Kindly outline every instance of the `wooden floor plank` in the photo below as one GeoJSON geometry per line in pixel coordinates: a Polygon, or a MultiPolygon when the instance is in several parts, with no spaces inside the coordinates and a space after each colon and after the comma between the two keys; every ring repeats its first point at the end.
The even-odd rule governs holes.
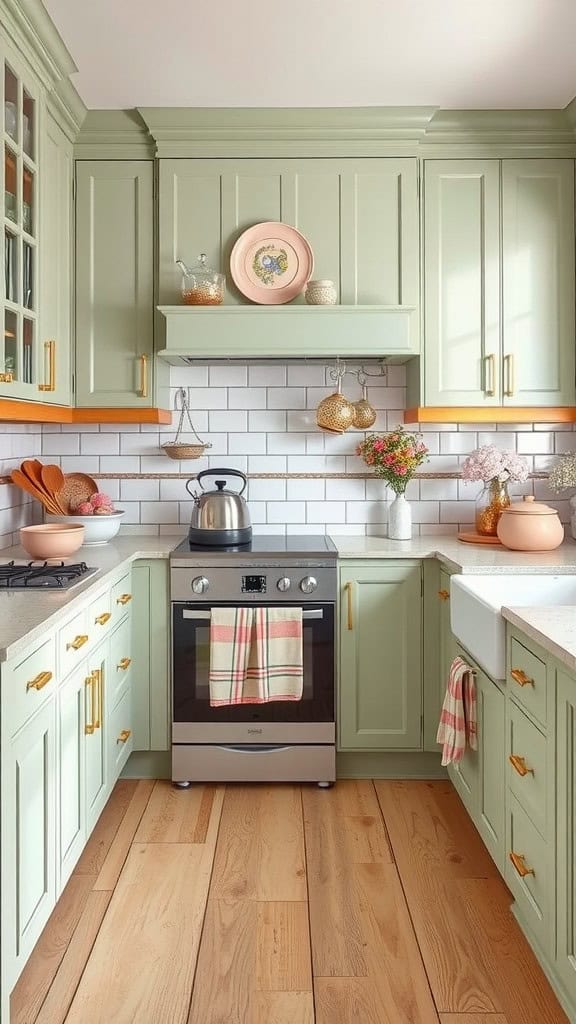
{"type": "Polygon", "coordinates": [[[111,891],[115,887],[128,854],[140,821],[148,803],[154,787],[154,782],[150,780],[139,780],[137,784],[120,825],[117,830],[95,882],[94,889],[111,891]]]}
{"type": "Polygon", "coordinates": [[[399,1020],[390,1016],[386,1008],[382,1009],[372,978],[319,978],[314,980],[316,1018],[315,1024],[400,1024],[399,1020]]]}
{"type": "Polygon", "coordinates": [[[93,831],[75,868],[74,873],[79,874],[98,875],[125,814],[138,785],[137,780],[119,780],[115,785],[114,789],[93,831]]]}
{"type": "Polygon", "coordinates": [[[306,902],[265,902],[257,905],[255,966],[253,970],[254,986],[257,991],[273,991],[312,992],[311,961],[309,939],[308,909],[306,902]]]}
{"type": "Polygon", "coordinates": [[[36,1024],[64,1024],[70,1006],[88,960],[112,895],[110,892],[103,891],[90,893],[81,917],[50,989],[37,1017],[36,1024]]]}
{"type": "Polygon", "coordinates": [[[214,800],[215,786],[194,785],[188,789],[175,788],[169,781],[159,780],[156,784],[136,832],[135,842],[142,843],[164,842],[187,843],[204,843],[214,800]]]}
{"type": "Polygon", "coordinates": [[[452,1014],[440,1014],[440,1024],[509,1024],[508,1020],[503,1014],[452,1014]]]}
{"type": "Polygon", "coordinates": [[[431,872],[447,875],[452,879],[459,877],[470,878],[499,877],[495,866],[451,783],[447,781],[436,782],[395,780],[377,780],[375,786],[395,858],[400,870],[424,882],[431,872]]]}
{"type": "Polygon", "coordinates": [[[70,878],[31,955],[11,995],[11,1024],[33,1024],[49,989],[59,968],[85,907],[96,876],[81,873],[70,878]]]}
{"type": "Polygon", "coordinates": [[[314,1024],[314,1006],[312,992],[257,992],[252,994],[250,1017],[245,1020],[242,1024],[267,1024],[314,1024]]]}
{"type": "Polygon", "coordinates": [[[133,844],[68,1015],[66,1024],[134,1024],[157,1024],[161,1021],[184,1024],[187,1017],[211,868],[205,846],[189,844],[133,844]]]}
{"type": "Polygon", "coordinates": [[[305,869],[303,829],[299,787],[286,785],[264,786],[235,786],[227,786],[224,803],[210,895],[215,900],[293,901],[300,902],[307,899],[305,869]]]}

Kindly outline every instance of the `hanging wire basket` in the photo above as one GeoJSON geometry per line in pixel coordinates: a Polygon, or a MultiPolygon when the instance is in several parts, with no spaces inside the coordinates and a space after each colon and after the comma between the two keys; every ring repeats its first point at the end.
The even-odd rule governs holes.
{"type": "Polygon", "coordinates": [[[203,442],[199,437],[193,425],[190,414],[189,403],[184,389],[180,388],[176,393],[174,405],[175,411],[181,412],[174,441],[162,443],[161,448],[168,457],[174,460],[197,459],[201,457],[207,449],[212,447],[211,443],[203,442]],[[196,439],[197,443],[184,442],[181,438],[185,419],[187,419],[190,431],[196,439]]]}

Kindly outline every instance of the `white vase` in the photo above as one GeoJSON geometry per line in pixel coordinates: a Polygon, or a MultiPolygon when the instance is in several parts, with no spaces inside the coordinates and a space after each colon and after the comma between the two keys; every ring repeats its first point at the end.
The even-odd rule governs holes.
{"type": "Polygon", "coordinates": [[[571,534],[574,539],[576,539],[576,496],[573,496],[570,500],[571,515],[570,522],[571,534]]]}
{"type": "Polygon", "coordinates": [[[388,527],[388,535],[390,539],[397,540],[409,540],[412,536],[412,517],[410,504],[403,494],[397,494],[389,506],[388,527]]]}

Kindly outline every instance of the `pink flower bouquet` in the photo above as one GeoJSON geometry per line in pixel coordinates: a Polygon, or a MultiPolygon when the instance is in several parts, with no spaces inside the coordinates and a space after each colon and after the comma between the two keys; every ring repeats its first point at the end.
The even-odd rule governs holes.
{"type": "Polygon", "coordinates": [[[502,482],[512,481],[523,482],[529,477],[529,465],[526,459],[512,451],[499,450],[495,445],[487,445],[474,450],[463,462],[461,475],[464,480],[488,482],[494,480],[502,482]]]}
{"type": "Polygon", "coordinates": [[[393,432],[384,435],[370,434],[356,447],[356,453],[361,456],[366,464],[374,469],[377,476],[385,480],[396,494],[403,494],[409,481],[418,467],[427,459],[428,448],[420,439],[421,435],[407,432],[399,425],[393,432]]]}

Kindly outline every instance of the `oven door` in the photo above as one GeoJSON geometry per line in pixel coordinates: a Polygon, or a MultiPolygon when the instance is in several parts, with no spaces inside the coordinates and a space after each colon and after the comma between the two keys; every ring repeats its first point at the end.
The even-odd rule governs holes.
{"type": "MultiPolygon", "coordinates": [[[[328,723],[319,731],[325,743],[334,737],[334,710],[335,688],[334,622],[335,608],[333,603],[307,604],[303,609],[303,695],[301,701],[280,701],[257,705],[252,704],[210,707],[209,696],[210,634],[210,606],[190,603],[174,603],[172,607],[173,697],[173,738],[175,742],[209,742],[216,738],[224,742],[240,739],[256,742],[282,741],[295,734],[288,729],[291,723],[309,726],[315,723],[328,723]],[[264,728],[264,723],[275,723],[275,729],[264,728]],[[234,727],[241,724],[250,726],[236,731],[234,727]],[[219,727],[214,730],[205,730],[208,724],[219,727]]],[[[319,739],[314,731],[303,739],[319,739]]],[[[291,607],[284,602],[273,606],[291,607]]]]}

